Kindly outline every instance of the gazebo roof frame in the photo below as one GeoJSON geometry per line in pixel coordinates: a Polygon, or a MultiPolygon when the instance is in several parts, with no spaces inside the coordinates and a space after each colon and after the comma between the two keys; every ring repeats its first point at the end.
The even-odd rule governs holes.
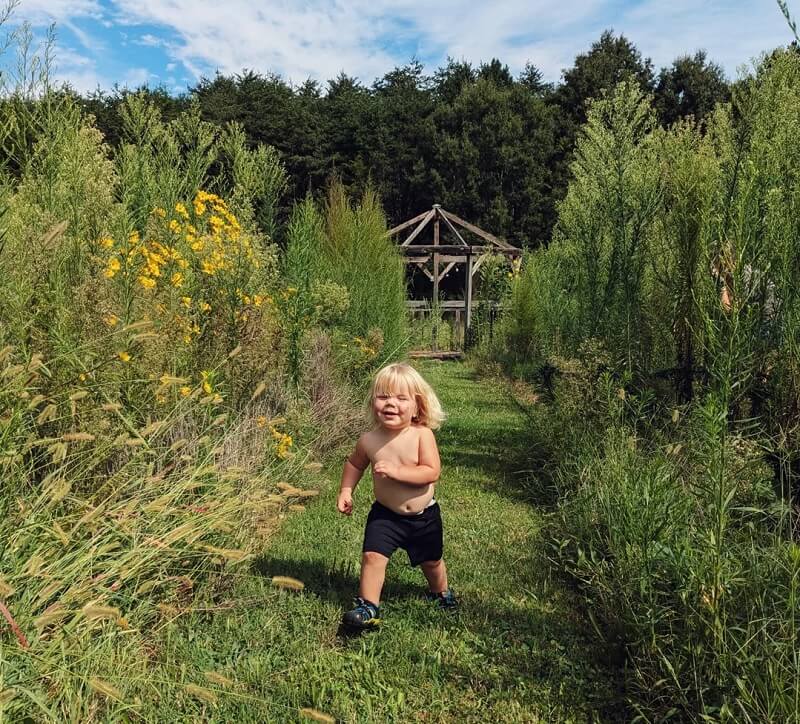
{"type": "Polygon", "coordinates": [[[522,250],[445,210],[438,204],[434,204],[431,210],[422,213],[394,227],[387,232],[388,237],[399,238],[402,232],[411,229],[407,237],[399,243],[406,263],[415,265],[433,282],[433,299],[438,301],[440,282],[457,263],[467,263],[466,285],[463,305],[467,330],[471,324],[473,277],[489,254],[501,254],[510,258],[520,257],[522,250]],[[441,224],[456,238],[456,244],[440,244],[441,224]],[[430,225],[433,229],[433,244],[418,243],[422,233],[430,225]],[[471,244],[465,239],[466,231],[482,240],[480,244],[471,244]],[[429,270],[427,265],[429,260],[433,260],[433,271],[429,270]],[[440,271],[440,263],[446,264],[440,271]]]}

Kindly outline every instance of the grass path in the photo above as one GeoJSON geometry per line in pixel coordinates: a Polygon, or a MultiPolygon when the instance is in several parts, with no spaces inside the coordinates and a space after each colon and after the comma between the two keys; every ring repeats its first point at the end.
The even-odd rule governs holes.
{"type": "Polygon", "coordinates": [[[475,380],[467,368],[456,363],[428,364],[422,369],[440,395],[450,418],[438,436],[444,471],[437,492],[445,523],[445,556],[453,586],[463,603],[456,618],[440,612],[423,601],[424,580],[419,570],[410,568],[402,550],[390,562],[385,592],[382,630],[349,639],[337,635],[340,616],[356,591],[363,526],[372,498],[370,481],[365,477],[356,493],[354,515],[347,519],[334,510],[339,470],[331,466],[329,487],[302,513],[290,515],[251,573],[224,596],[241,604],[231,610],[196,616],[176,627],[169,643],[170,660],[192,660],[200,670],[220,670],[243,684],[204,713],[215,721],[297,721],[299,707],[314,707],[346,722],[580,722],[598,719],[611,700],[609,680],[563,587],[551,577],[543,552],[542,513],[528,503],[514,456],[525,444],[524,418],[498,386],[475,380]],[[305,581],[306,589],[301,595],[270,588],[268,575],[290,575],[305,581]]]}

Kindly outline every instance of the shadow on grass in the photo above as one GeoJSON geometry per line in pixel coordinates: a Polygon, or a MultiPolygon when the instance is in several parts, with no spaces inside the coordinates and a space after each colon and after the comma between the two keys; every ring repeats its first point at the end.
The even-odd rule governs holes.
{"type": "MultiPolygon", "coordinates": [[[[305,584],[305,590],[314,594],[321,598],[348,608],[358,593],[359,579],[359,568],[348,561],[301,559],[290,559],[265,555],[256,559],[253,564],[253,572],[266,577],[287,576],[298,579],[305,584]]],[[[383,592],[383,598],[422,598],[425,590],[424,579],[420,573],[420,584],[416,586],[387,577],[383,592]]]]}
{"type": "MultiPolygon", "coordinates": [[[[494,490],[518,502],[549,507],[555,503],[557,496],[555,487],[546,472],[553,467],[554,453],[546,449],[542,442],[534,438],[532,426],[527,419],[512,427],[497,427],[477,426],[473,421],[460,419],[449,421],[446,432],[440,436],[442,461],[445,466],[455,466],[482,471],[493,484],[494,490]]],[[[509,415],[514,408],[514,403],[509,400],[503,406],[509,415]]],[[[475,415],[488,414],[482,410],[475,415]]]]}

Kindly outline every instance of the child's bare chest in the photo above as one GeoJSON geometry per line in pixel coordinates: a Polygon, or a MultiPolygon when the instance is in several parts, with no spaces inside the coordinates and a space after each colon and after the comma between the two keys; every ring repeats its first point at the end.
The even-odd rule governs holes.
{"type": "Polygon", "coordinates": [[[388,439],[377,435],[366,444],[366,451],[371,463],[383,461],[406,465],[417,465],[419,461],[419,435],[414,429],[409,430],[393,438],[388,439]]]}

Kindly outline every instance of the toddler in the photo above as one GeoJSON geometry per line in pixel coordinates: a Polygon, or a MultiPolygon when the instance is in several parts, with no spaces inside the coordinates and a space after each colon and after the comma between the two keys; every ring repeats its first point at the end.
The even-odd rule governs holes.
{"type": "Polygon", "coordinates": [[[427,597],[446,609],[455,609],[457,602],[448,584],[446,568],[443,559],[443,529],[439,505],[434,498],[434,486],[440,476],[440,460],[433,429],[437,429],[444,416],[438,399],[429,384],[409,364],[389,364],[378,372],[372,384],[370,402],[374,428],[360,437],[353,452],[345,463],[337,503],[338,511],[350,516],[353,507],[352,494],[367,466],[371,464],[375,499],[367,519],[363,547],[360,586],[354,609],[344,614],[343,623],[350,628],[361,629],[373,627],[380,622],[380,597],[389,558],[399,546],[407,551],[411,565],[421,567],[429,586],[427,597]]]}

